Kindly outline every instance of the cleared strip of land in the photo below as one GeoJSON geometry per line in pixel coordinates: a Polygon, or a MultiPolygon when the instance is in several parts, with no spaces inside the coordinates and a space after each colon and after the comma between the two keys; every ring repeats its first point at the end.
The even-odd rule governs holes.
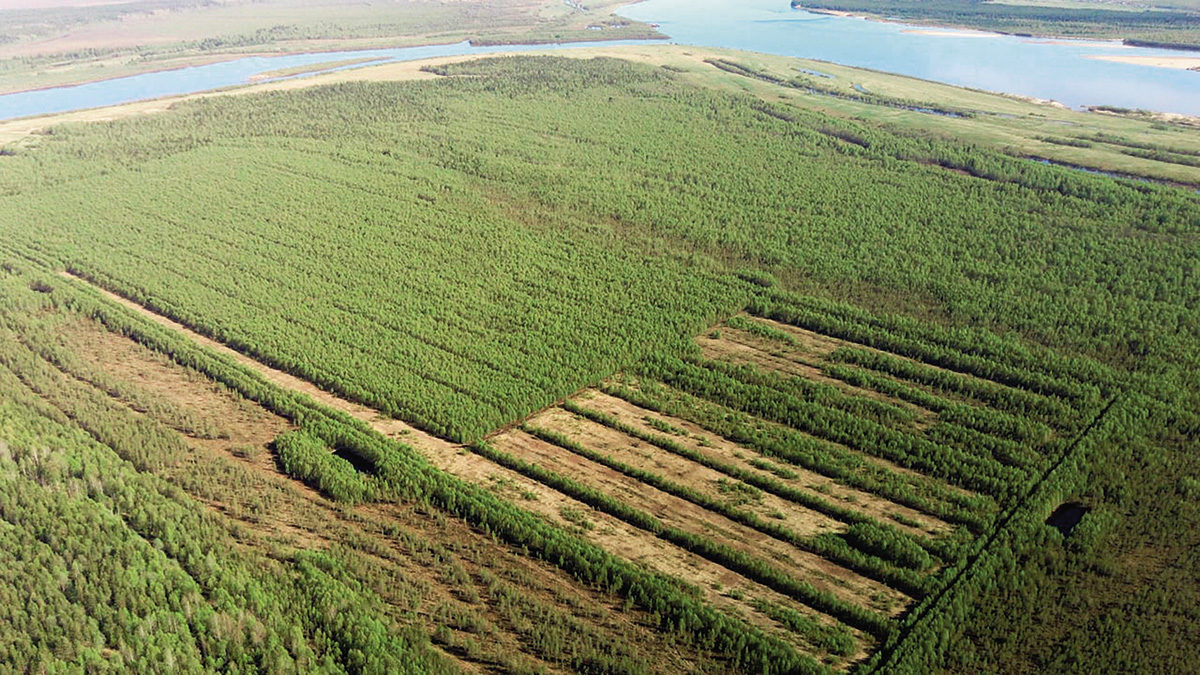
{"type": "MultiPolygon", "coordinates": [[[[694,584],[710,604],[793,643],[800,639],[754,605],[756,601],[764,600],[812,617],[825,625],[832,625],[834,620],[739,574],[680,548],[552,489],[517,472],[498,465],[468,451],[464,446],[443,440],[369,408],[327,392],[304,380],[265,365],[183,325],[67,272],[62,276],[91,287],[109,299],[160,325],[182,333],[198,344],[229,357],[278,386],[307,395],[321,404],[348,414],[369,424],[377,432],[418,449],[438,468],[475,483],[489,487],[528,510],[569,528],[580,528],[589,540],[615,555],[694,584]],[[588,527],[580,527],[581,517],[588,527]]],[[[903,609],[902,605],[892,605],[894,612],[903,609]]],[[[887,588],[888,595],[899,596],[897,592],[887,588]]]]}
{"type": "MultiPolygon", "coordinates": [[[[737,467],[742,470],[769,477],[791,487],[813,491],[829,498],[840,505],[893,524],[901,529],[915,534],[923,532],[944,533],[953,528],[939,519],[864,491],[845,486],[828,477],[798,466],[788,465],[786,470],[796,475],[792,478],[782,477],[753,465],[754,460],[769,461],[753,451],[709,432],[696,424],[639,407],[625,400],[594,389],[588,389],[574,396],[572,400],[586,407],[612,416],[623,423],[648,433],[662,433],[646,420],[652,420],[684,430],[688,434],[671,436],[672,441],[703,455],[737,467]],[[902,520],[921,523],[920,529],[896,522],[892,515],[900,515],[902,520]]],[[[655,455],[660,459],[664,453],[660,452],[655,455]]]]}

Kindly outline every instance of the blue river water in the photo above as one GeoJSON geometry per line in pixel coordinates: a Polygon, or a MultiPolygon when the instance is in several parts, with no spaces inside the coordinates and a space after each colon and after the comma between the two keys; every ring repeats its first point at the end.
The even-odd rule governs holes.
{"type": "Polygon", "coordinates": [[[619,10],[624,17],[660,24],[660,30],[680,44],[732,48],[822,60],[902,74],[957,85],[1058,101],[1071,107],[1103,105],[1200,115],[1200,72],[1112,62],[1087,57],[1097,55],[1200,56],[1200,52],[1125,47],[1115,42],[1047,40],[962,30],[932,29],[895,23],[813,13],[789,7],[788,0],[646,0],[619,10]]]}
{"type": "MultiPolygon", "coordinates": [[[[1070,106],[1107,105],[1200,115],[1200,72],[1102,61],[1088,56],[1130,54],[1200,56],[1200,53],[1124,47],[1110,42],[1051,41],[964,31],[925,31],[915,26],[817,14],[791,8],[786,0],[647,0],[620,9],[621,15],[657,24],[675,43],[732,48],[808,58],[870,68],[981,89],[1055,100],[1070,106]]],[[[246,57],[211,64],[0,96],[0,120],[104,106],[241,85],[262,74],[281,69],[368,57],[384,62],[415,60],[441,56],[566,49],[583,46],[641,44],[636,40],[591,43],[475,47],[466,42],[417,47],[246,57]]]]}

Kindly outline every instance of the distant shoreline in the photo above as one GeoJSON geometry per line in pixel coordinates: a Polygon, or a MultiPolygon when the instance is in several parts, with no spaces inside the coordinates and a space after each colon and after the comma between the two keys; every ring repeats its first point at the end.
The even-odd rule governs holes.
{"type": "MultiPolygon", "coordinates": [[[[170,60],[195,59],[189,63],[155,66],[120,75],[96,76],[69,82],[8,90],[0,89],[0,96],[80,86],[100,82],[157,73],[173,71],[254,57],[268,58],[305,55],[334,54],[350,51],[368,51],[443,46],[466,42],[472,46],[487,47],[549,46],[559,44],[577,44],[584,45],[612,40],[611,36],[598,34],[594,37],[564,40],[537,39],[502,41],[477,40],[469,38],[459,40],[399,45],[383,45],[361,48],[353,47],[306,49],[275,51],[232,52],[220,54],[174,57],[170,60]]],[[[659,35],[651,37],[634,37],[629,40],[669,40],[669,35],[659,35]]],[[[619,40],[627,38],[614,38],[619,40]]]]}
{"type": "Polygon", "coordinates": [[[1004,34],[987,31],[980,31],[968,29],[923,28],[912,28],[908,29],[902,29],[900,33],[942,37],[975,38],[993,38],[1002,37],[1004,34]]]}
{"type": "Polygon", "coordinates": [[[1160,49],[1182,51],[1200,51],[1200,45],[1142,40],[1134,38],[1112,38],[1080,36],[1068,36],[1050,33],[1013,32],[990,29],[977,28],[966,24],[948,23],[931,19],[911,18],[892,18],[875,14],[804,6],[797,0],[793,0],[790,5],[793,9],[818,14],[848,18],[859,18],[864,20],[907,25],[928,28],[906,31],[914,34],[941,35],[948,37],[976,37],[971,33],[976,33],[1025,38],[1038,41],[1061,41],[1065,43],[1094,42],[1111,42],[1113,46],[1121,46],[1133,48],[1160,49]]]}

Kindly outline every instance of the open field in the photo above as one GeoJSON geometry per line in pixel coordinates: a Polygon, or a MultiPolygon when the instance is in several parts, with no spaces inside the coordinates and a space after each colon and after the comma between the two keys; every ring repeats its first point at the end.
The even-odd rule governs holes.
{"type": "Polygon", "coordinates": [[[1189,610],[1166,600],[1189,592],[1192,505],[1180,498],[1166,521],[1152,514],[1149,494],[1195,495],[1200,471],[1184,450],[1195,440],[1200,293],[1193,282],[1200,203],[1191,191],[1082,173],[1013,156],[1034,135],[1058,127],[1049,147],[1186,175],[1197,143],[1181,126],[1081,113],[839,66],[682,47],[635,47],[606,58],[513,57],[371,67],[154,104],[156,113],[48,127],[5,146],[0,158],[0,472],[6,560],[0,593],[36,588],[48,604],[12,620],[26,638],[5,647],[7,661],[130,667],[173,660],[189,668],[362,670],[365,654],[387,672],[905,672],[994,670],[1007,658],[1033,669],[1113,663],[1112,643],[1135,629],[1104,620],[1125,589],[1160,630],[1119,663],[1184,665],[1192,655],[1172,638],[1194,625],[1189,610]],[[1050,627],[1028,603],[1056,594],[1075,573],[1099,602],[1059,601],[1050,627]],[[1047,525],[1051,512],[1074,501],[1091,510],[1072,532],[1047,525]],[[1136,570],[1145,560],[1167,593],[1143,595],[1136,570]],[[102,545],[129,575],[113,571],[81,553],[102,545]],[[129,612],[114,616],[104,598],[125,597],[129,612]],[[816,87],[798,67],[832,74],[816,87]],[[111,583],[93,595],[81,579],[111,583]]]}

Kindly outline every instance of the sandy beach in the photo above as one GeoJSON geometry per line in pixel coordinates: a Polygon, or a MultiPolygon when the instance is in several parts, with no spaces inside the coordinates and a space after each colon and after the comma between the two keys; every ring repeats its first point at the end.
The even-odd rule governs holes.
{"type": "Polygon", "coordinates": [[[1086,58],[1137,65],[1179,69],[1195,69],[1200,68],[1200,55],[1192,56],[1162,56],[1127,54],[1096,54],[1094,55],[1086,55],[1086,58]]]}

